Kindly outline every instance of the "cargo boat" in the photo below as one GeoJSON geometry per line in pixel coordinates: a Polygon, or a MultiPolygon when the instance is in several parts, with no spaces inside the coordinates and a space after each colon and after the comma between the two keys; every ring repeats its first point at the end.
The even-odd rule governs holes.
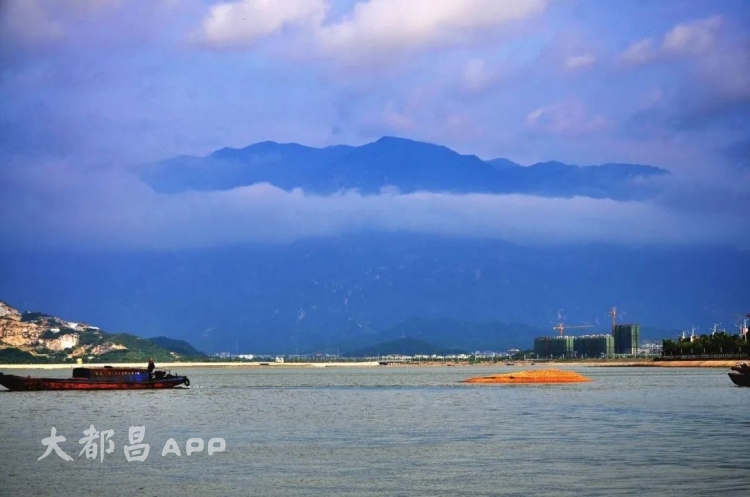
{"type": "Polygon", "coordinates": [[[145,389],[167,389],[182,385],[189,386],[191,381],[185,376],[178,376],[162,370],[150,372],[144,368],[116,368],[109,366],[92,368],[82,367],[74,368],[72,372],[72,378],[37,378],[29,376],[7,375],[0,372],[0,385],[12,391],[74,390],[122,390],[145,389]]]}
{"type": "Polygon", "coordinates": [[[746,363],[739,363],[735,366],[731,367],[732,371],[728,374],[731,380],[735,385],[740,386],[750,387],[750,365],[746,363]]]}

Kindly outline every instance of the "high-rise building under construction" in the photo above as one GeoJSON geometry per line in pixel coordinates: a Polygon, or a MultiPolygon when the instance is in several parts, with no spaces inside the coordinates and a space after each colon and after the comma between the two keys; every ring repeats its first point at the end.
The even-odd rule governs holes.
{"type": "Polygon", "coordinates": [[[637,354],[639,350],[640,338],[640,325],[636,324],[616,324],[613,329],[614,345],[614,350],[615,354],[626,354],[628,355],[637,354]]]}
{"type": "Polygon", "coordinates": [[[575,356],[582,358],[591,358],[612,357],[614,354],[614,337],[608,333],[601,335],[587,335],[574,337],[573,345],[575,356]]]}
{"type": "Polygon", "coordinates": [[[538,337],[534,339],[534,351],[538,358],[550,358],[573,357],[574,349],[573,345],[574,337],[570,336],[551,336],[549,337],[538,337]]]}
{"type": "Polygon", "coordinates": [[[603,335],[565,336],[559,336],[537,337],[534,341],[534,351],[538,358],[570,358],[574,357],[583,358],[591,358],[612,357],[614,353],[614,340],[613,336],[609,334],[603,335]]]}

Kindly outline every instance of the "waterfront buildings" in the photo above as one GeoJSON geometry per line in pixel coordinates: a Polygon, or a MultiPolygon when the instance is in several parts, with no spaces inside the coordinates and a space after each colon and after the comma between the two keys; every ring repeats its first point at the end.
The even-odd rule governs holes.
{"type": "Polygon", "coordinates": [[[613,357],[615,353],[615,341],[613,336],[608,334],[600,335],[587,335],[574,337],[573,343],[574,353],[576,357],[587,358],[613,357]]]}
{"type": "Polygon", "coordinates": [[[602,335],[566,336],[559,336],[537,337],[534,341],[534,353],[540,358],[570,358],[574,357],[583,358],[591,358],[612,357],[614,354],[614,336],[607,334],[602,335]]]}
{"type": "Polygon", "coordinates": [[[636,324],[618,324],[613,328],[614,346],[614,354],[621,354],[630,355],[639,353],[640,335],[640,325],[636,324]]]}
{"type": "Polygon", "coordinates": [[[540,358],[546,358],[573,357],[573,341],[574,337],[570,336],[548,336],[544,337],[538,337],[534,339],[534,353],[540,358]]]}

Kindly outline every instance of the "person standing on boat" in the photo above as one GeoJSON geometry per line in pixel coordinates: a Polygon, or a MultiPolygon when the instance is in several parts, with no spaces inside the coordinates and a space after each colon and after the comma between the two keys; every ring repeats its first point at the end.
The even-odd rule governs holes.
{"type": "Polygon", "coordinates": [[[153,372],[155,368],[155,364],[154,363],[153,358],[149,358],[148,366],[147,367],[150,379],[151,378],[153,378],[153,372]]]}

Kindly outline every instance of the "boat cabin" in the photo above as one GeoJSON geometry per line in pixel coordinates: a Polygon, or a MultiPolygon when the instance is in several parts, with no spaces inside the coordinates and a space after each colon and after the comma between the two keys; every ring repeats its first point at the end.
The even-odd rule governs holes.
{"type": "Polygon", "coordinates": [[[149,381],[151,377],[147,369],[139,368],[115,368],[106,366],[102,368],[74,368],[72,377],[75,379],[88,379],[92,381],[106,381],[110,382],[115,381],[130,382],[149,381]]]}

